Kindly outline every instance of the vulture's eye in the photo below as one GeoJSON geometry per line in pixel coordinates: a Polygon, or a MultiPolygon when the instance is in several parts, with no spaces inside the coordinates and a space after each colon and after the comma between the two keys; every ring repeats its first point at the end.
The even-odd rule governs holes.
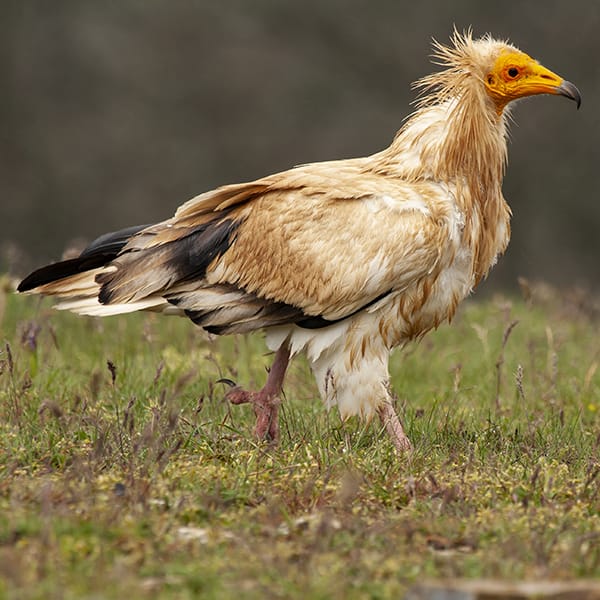
{"type": "Polygon", "coordinates": [[[508,69],[507,73],[510,78],[515,78],[519,75],[519,71],[516,67],[512,67],[508,69]]]}

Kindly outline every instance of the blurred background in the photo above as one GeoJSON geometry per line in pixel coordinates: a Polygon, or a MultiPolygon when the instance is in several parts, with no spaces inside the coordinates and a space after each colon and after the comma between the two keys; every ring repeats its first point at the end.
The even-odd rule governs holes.
{"type": "Polygon", "coordinates": [[[564,98],[540,97],[524,101],[515,108],[504,192],[513,210],[513,237],[508,251],[483,287],[487,290],[515,288],[519,276],[563,286],[599,287],[600,229],[599,166],[600,124],[600,3],[587,0],[518,2],[362,0],[188,0],[54,1],[6,0],[0,4],[0,72],[3,84],[0,96],[0,269],[19,275],[43,262],[59,258],[66,247],[132,224],[148,223],[169,217],[180,203],[199,193],[225,183],[249,180],[302,163],[371,154],[387,146],[411,109],[411,82],[434,69],[429,62],[431,36],[446,42],[454,26],[506,38],[578,86],[584,98],[580,112],[564,98]]]}

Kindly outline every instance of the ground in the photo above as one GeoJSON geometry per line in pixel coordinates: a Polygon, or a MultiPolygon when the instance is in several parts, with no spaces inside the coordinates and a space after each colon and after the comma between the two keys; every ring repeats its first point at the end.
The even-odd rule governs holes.
{"type": "Polygon", "coordinates": [[[379,424],[342,423],[334,412],[325,413],[305,361],[295,359],[286,382],[280,447],[257,444],[252,438],[252,409],[225,404],[223,386],[215,383],[221,376],[258,387],[263,382],[269,359],[261,336],[209,339],[188,321],[150,314],[104,319],[83,318],[53,311],[48,301],[12,295],[4,279],[0,307],[0,598],[232,598],[398,598],[416,582],[444,577],[466,577],[575,579],[600,576],[600,360],[598,304],[581,292],[561,293],[524,283],[525,297],[474,299],[463,306],[454,322],[393,356],[391,369],[398,409],[416,449],[399,460],[379,424]]]}

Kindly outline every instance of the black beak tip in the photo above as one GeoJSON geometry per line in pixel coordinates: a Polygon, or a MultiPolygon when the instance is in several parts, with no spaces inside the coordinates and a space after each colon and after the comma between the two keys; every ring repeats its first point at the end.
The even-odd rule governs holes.
{"type": "Polygon", "coordinates": [[[575,85],[570,82],[565,80],[561,84],[558,88],[558,92],[562,95],[576,102],[577,109],[579,109],[581,105],[581,95],[578,89],[575,85]]]}

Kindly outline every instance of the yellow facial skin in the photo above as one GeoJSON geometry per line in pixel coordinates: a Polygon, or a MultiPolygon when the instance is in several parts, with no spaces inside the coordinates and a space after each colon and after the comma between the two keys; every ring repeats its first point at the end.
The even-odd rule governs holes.
{"type": "Polygon", "coordinates": [[[525,53],[507,51],[498,58],[493,67],[485,77],[485,85],[496,106],[497,114],[501,114],[505,106],[511,101],[524,97],[537,94],[547,94],[562,95],[575,101],[578,109],[581,103],[581,98],[578,89],[572,84],[543,66],[525,53]]]}

